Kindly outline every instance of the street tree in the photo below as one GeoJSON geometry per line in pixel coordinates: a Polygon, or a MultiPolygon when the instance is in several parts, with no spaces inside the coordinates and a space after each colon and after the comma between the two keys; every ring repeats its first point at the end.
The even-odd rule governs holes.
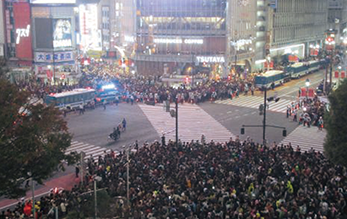
{"type": "Polygon", "coordinates": [[[326,154],[328,158],[336,164],[339,164],[347,167],[347,105],[347,80],[345,79],[342,83],[338,88],[338,89],[331,93],[329,97],[330,106],[330,110],[325,114],[324,120],[324,124],[327,131],[326,142],[325,140],[324,149],[326,154]]]}
{"type": "Polygon", "coordinates": [[[0,167],[0,194],[10,198],[22,197],[28,188],[29,182],[32,179],[40,184],[52,175],[54,171],[64,170],[64,160],[70,164],[74,163],[77,156],[73,154],[65,155],[65,151],[70,145],[72,136],[69,134],[66,123],[63,119],[59,111],[52,106],[47,107],[40,103],[36,104],[31,101],[31,94],[26,91],[20,91],[17,86],[10,83],[6,80],[0,78],[0,146],[1,150],[0,157],[1,162],[0,167]]]}

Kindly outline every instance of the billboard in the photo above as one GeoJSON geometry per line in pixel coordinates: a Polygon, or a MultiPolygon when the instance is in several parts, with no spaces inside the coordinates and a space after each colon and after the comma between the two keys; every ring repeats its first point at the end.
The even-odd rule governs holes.
{"type": "Polygon", "coordinates": [[[75,4],[76,2],[76,0],[30,0],[30,3],[35,4],[75,4]]]}
{"type": "Polygon", "coordinates": [[[53,43],[52,45],[53,39],[53,31],[52,23],[53,23],[52,19],[48,18],[35,18],[34,22],[35,26],[35,42],[36,48],[43,49],[52,49],[53,47],[53,43]]]}
{"type": "Polygon", "coordinates": [[[61,48],[72,47],[72,32],[71,19],[64,18],[61,19],[54,19],[53,22],[53,47],[56,48],[61,48]]]}
{"type": "Polygon", "coordinates": [[[16,52],[16,57],[23,60],[29,60],[31,61],[33,57],[32,50],[31,16],[29,3],[23,2],[19,2],[17,3],[13,3],[14,25],[15,30],[16,52]]]}
{"type": "Polygon", "coordinates": [[[81,38],[80,43],[81,49],[86,50],[84,51],[91,50],[102,50],[101,39],[101,34],[99,30],[98,29],[98,17],[97,4],[87,4],[85,5],[80,5],[79,8],[80,32],[81,38]]]}

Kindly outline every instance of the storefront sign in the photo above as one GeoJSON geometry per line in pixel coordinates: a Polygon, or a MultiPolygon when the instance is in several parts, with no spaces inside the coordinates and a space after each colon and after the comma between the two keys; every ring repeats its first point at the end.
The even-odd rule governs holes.
{"type": "Polygon", "coordinates": [[[53,56],[55,62],[61,62],[72,61],[74,60],[73,56],[73,52],[58,52],[52,53],[40,52],[36,52],[35,55],[35,62],[53,62],[53,56]]]}
{"type": "Polygon", "coordinates": [[[197,62],[201,63],[205,62],[208,63],[223,63],[225,62],[225,58],[222,56],[209,56],[211,57],[203,56],[197,56],[196,58],[197,62]]]}
{"type": "Polygon", "coordinates": [[[16,57],[23,60],[32,60],[32,38],[30,32],[31,22],[30,11],[30,7],[29,3],[25,2],[19,2],[17,3],[13,3],[14,23],[14,27],[16,31],[16,57]]]}

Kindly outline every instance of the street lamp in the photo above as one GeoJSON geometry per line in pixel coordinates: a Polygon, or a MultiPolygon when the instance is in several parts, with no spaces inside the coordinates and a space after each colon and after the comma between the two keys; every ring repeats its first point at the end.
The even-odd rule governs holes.
{"type": "Polygon", "coordinates": [[[308,98],[308,92],[310,84],[310,80],[307,78],[305,83],[306,87],[306,101],[308,98]]]}
{"type": "Polygon", "coordinates": [[[95,176],[94,179],[94,215],[95,219],[97,218],[97,181],[99,182],[103,179],[99,176],[95,176]]]}

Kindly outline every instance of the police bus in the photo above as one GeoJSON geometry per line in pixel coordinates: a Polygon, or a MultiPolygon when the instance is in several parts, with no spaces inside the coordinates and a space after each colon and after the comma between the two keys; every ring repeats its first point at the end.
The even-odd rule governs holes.
{"type": "Polygon", "coordinates": [[[75,89],[71,91],[68,91],[60,93],[52,93],[46,96],[45,98],[45,102],[48,106],[48,104],[53,104],[53,105],[61,110],[70,110],[77,109],[83,107],[94,106],[95,90],[93,89],[85,89],[79,88],[81,89],[75,89]]]}
{"type": "Polygon", "coordinates": [[[259,88],[264,88],[262,87],[270,88],[272,84],[275,86],[281,85],[282,84],[290,80],[290,74],[287,72],[280,70],[270,70],[260,75],[255,77],[255,86],[259,88]]]}

